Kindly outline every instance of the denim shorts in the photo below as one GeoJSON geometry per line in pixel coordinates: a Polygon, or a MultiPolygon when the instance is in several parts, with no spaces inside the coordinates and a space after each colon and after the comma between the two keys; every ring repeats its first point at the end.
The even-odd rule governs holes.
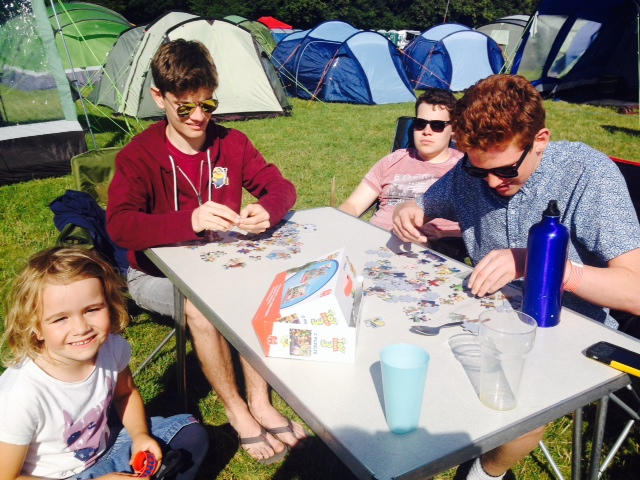
{"type": "Polygon", "coordinates": [[[145,309],[168,316],[173,317],[174,313],[174,288],[170,280],[165,277],[156,277],[130,267],[127,273],[127,280],[129,292],[136,304],[145,309]]]}
{"type": "MultiPolygon", "coordinates": [[[[109,473],[134,473],[129,463],[131,459],[131,439],[126,430],[122,428],[118,431],[117,427],[112,430],[108,448],[97,461],[96,463],[81,473],[71,477],[68,479],[78,480],[93,479],[109,473]]],[[[197,421],[191,414],[180,414],[169,417],[151,417],[151,436],[163,447],[168,444],[175,435],[184,427],[197,421]]]]}

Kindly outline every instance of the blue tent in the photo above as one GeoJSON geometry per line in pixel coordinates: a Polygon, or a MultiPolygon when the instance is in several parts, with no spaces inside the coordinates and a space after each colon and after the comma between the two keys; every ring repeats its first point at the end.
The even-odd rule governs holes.
{"type": "Polygon", "coordinates": [[[591,0],[542,0],[525,36],[510,72],[521,74],[531,81],[540,91],[573,100],[583,101],[610,98],[638,101],[638,31],[637,18],[639,7],[638,0],[610,0],[606,2],[591,0]]]}
{"type": "Polygon", "coordinates": [[[317,98],[324,101],[366,104],[382,104],[414,101],[415,97],[403,68],[399,51],[387,38],[375,32],[359,30],[345,22],[337,21],[323,22],[313,29],[290,34],[280,41],[272,54],[272,60],[289,95],[306,99],[317,98]]]}
{"type": "Polygon", "coordinates": [[[424,89],[430,87],[446,88],[455,91],[462,91],[487,76],[500,72],[505,62],[498,44],[487,35],[457,24],[442,24],[428,30],[415,39],[405,48],[403,61],[412,86],[417,89],[424,89]]]}
{"type": "Polygon", "coordinates": [[[440,24],[430,28],[421,34],[420,36],[427,40],[440,40],[449,34],[464,30],[471,30],[470,28],[464,25],[455,23],[446,23],[444,24],[440,24]]]}
{"type": "Polygon", "coordinates": [[[276,44],[282,40],[282,39],[291,34],[297,32],[302,31],[299,29],[288,29],[277,28],[273,29],[270,29],[271,34],[276,42],[276,44]]]}

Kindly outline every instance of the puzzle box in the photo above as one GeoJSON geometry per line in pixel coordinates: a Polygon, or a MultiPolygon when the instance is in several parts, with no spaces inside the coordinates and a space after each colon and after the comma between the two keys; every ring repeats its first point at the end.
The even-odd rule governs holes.
{"type": "Polygon", "coordinates": [[[314,360],[344,362],[353,362],[355,357],[360,301],[362,297],[362,277],[358,277],[344,250],[340,249],[303,265],[280,273],[276,276],[253,319],[253,325],[266,356],[314,360]]]}

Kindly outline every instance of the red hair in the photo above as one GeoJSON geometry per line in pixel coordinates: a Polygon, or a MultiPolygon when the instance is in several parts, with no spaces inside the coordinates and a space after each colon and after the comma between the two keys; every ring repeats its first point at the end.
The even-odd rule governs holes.
{"type": "Polygon", "coordinates": [[[487,150],[491,147],[515,140],[520,149],[532,144],[538,131],[545,127],[545,111],[540,93],[523,76],[498,74],[483,79],[467,90],[463,97],[457,102],[453,116],[453,128],[455,132],[457,148],[463,151],[471,149],[487,150]]]}

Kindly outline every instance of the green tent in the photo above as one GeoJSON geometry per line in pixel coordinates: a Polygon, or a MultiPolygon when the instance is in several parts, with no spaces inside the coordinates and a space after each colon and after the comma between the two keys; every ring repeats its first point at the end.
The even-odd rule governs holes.
{"type": "Polygon", "coordinates": [[[237,25],[238,24],[240,23],[248,20],[247,18],[237,15],[228,15],[223,18],[223,19],[237,25]]]}
{"type": "MultiPolygon", "coordinates": [[[[55,36],[55,42],[64,68],[70,79],[77,80],[82,85],[88,83],[92,73],[97,72],[104,63],[109,52],[122,32],[131,27],[130,23],[119,14],[102,6],[81,2],[63,2],[57,0],[50,3],[45,11],[55,36]],[[70,72],[73,67],[75,75],[70,72]]],[[[24,25],[29,22],[30,11],[12,18],[0,26],[0,62],[9,67],[13,67],[14,75],[20,77],[19,72],[34,72],[38,74],[46,72],[42,59],[34,55],[30,46],[31,42],[40,40],[21,33],[25,30],[24,25]]],[[[35,80],[26,78],[20,82],[26,90],[30,87],[30,81],[35,80]]]]}
{"type": "MultiPolygon", "coordinates": [[[[56,43],[60,52],[64,52],[64,43],[68,48],[74,68],[84,68],[103,65],[110,50],[122,32],[132,26],[123,16],[102,6],[80,2],[65,3],[54,3],[55,13],[51,7],[48,8],[49,18],[56,33],[56,43]]],[[[62,55],[63,63],[65,69],[71,68],[66,55],[62,55]]]]}
{"type": "Polygon", "coordinates": [[[237,15],[231,15],[224,17],[224,20],[234,24],[250,32],[263,49],[270,56],[277,44],[268,27],[261,23],[256,21],[252,21],[237,15]]]}

